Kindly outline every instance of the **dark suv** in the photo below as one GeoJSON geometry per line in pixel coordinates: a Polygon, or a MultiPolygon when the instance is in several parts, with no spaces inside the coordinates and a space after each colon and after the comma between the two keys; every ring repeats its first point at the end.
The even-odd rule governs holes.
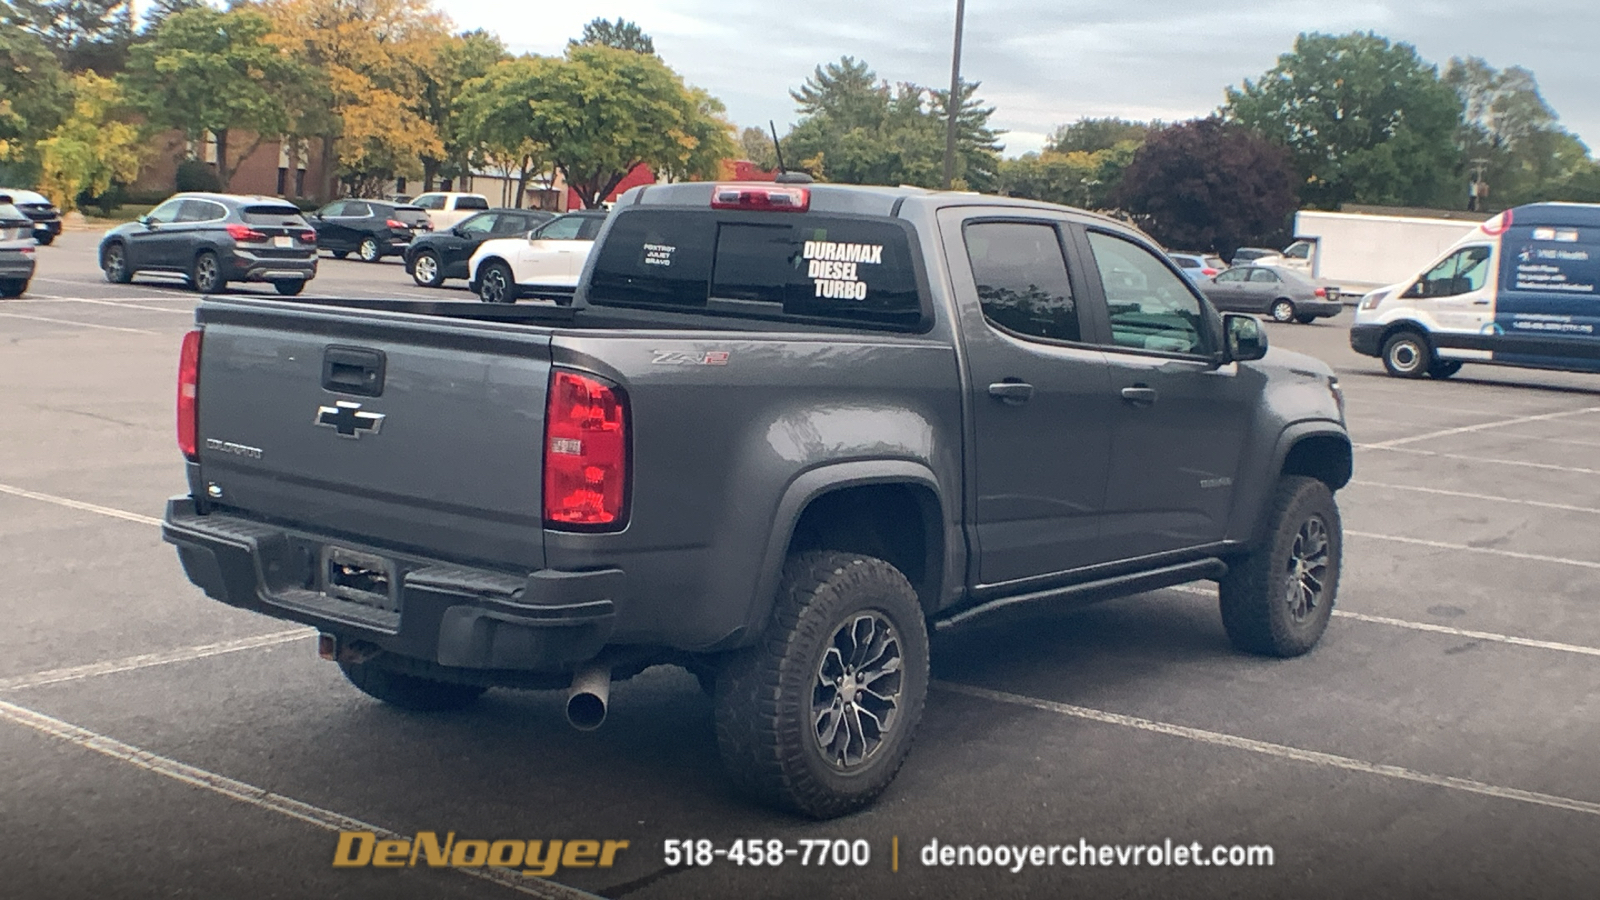
{"type": "Polygon", "coordinates": [[[40,246],[49,246],[61,232],[62,226],[60,211],[48,198],[34,191],[5,188],[0,188],[0,194],[10,195],[12,204],[33,223],[33,237],[40,246]]]}
{"type": "Polygon", "coordinates": [[[229,282],[269,282],[283,295],[298,295],[317,272],[316,235],[296,207],[278,198],[204,193],[177,194],[131,224],[127,223],[108,231],[100,243],[99,260],[107,281],[123,284],[142,271],[183,275],[193,289],[207,294],[223,290],[229,282]]]}
{"type": "Polygon", "coordinates": [[[415,236],[432,230],[427,213],[419,207],[376,200],[347,199],[332,202],[311,215],[311,223],[322,249],[329,250],[336,259],[343,259],[353,251],[364,262],[378,262],[386,256],[402,255],[415,236]]]}

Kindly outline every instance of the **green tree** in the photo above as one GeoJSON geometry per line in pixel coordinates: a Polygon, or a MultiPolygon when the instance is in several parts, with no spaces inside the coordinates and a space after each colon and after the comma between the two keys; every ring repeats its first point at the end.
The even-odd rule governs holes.
{"type": "Polygon", "coordinates": [[[1441,81],[1435,67],[1422,60],[1410,44],[1392,42],[1371,32],[1342,35],[1300,34],[1291,53],[1280,56],[1277,65],[1254,82],[1246,80],[1240,89],[1229,88],[1223,114],[1289,149],[1303,183],[1301,197],[1318,208],[1334,208],[1345,202],[1426,206],[1454,196],[1461,163],[1455,137],[1463,106],[1455,91],[1441,81]]]}
{"type": "Polygon", "coordinates": [[[516,70],[498,83],[496,99],[483,103],[498,115],[524,120],[528,141],[547,148],[551,159],[587,207],[597,207],[631,170],[641,165],[682,177],[715,177],[718,161],[735,155],[731,126],[708,101],[710,97],[686,86],[680,77],[655,56],[598,45],[572,45],[564,58],[537,57],[518,62],[516,70]]]}
{"type": "Polygon", "coordinates": [[[1114,200],[1157,240],[1169,247],[1216,251],[1226,256],[1243,244],[1267,242],[1269,246],[1286,238],[1290,216],[1298,205],[1295,190],[1297,177],[1285,150],[1242,127],[1214,117],[1164,128],[1149,135],[1126,169],[1114,200]]]}
{"type": "Polygon", "coordinates": [[[1003,194],[1095,210],[1106,209],[1112,205],[1112,198],[1121,183],[1124,171],[1142,145],[1142,141],[1124,140],[1110,147],[1091,152],[1080,150],[1061,152],[1047,149],[1043,152],[1026,154],[1017,159],[1000,162],[998,190],[1003,194]]]}
{"type": "Polygon", "coordinates": [[[0,163],[8,163],[17,174],[16,180],[31,181],[37,174],[37,142],[43,139],[61,123],[72,102],[71,87],[58,62],[40,38],[20,29],[0,26],[0,163]]]}
{"type": "MultiPolygon", "coordinates": [[[[790,92],[802,117],[783,141],[786,161],[807,169],[820,178],[841,183],[939,185],[942,181],[942,165],[945,143],[945,93],[906,83],[893,86],[879,80],[867,63],[843,56],[839,62],[817,67],[801,87],[790,92]]],[[[976,84],[964,84],[958,122],[958,187],[992,188],[999,164],[995,134],[986,124],[993,110],[975,98],[976,84]]]]}
{"type": "Polygon", "coordinates": [[[1545,100],[1531,71],[1515,66],[1499,71],[1479,57],[1452,58],[1442,80],[1459,94],[1465,108],[1457,134],[1457,144],[1472,176],[1482,175],[1497,206],[1511,206],[1539,200],[1568,199],[1567,185],[1593,162],[1585,145],[1560,125],[1558,116],[1545,100]]]}
{"type": "Polygon", "coordinates": [[[72,80],[73,97],[70,112],[60,126],[37,145],[40,163],[39,189],[65,210],[77,209],[79,195],[96,196],[103,194],[115,183],[134,181],[143,163],[144,151],[139,129],[125,120],[125,101],[116,81],[100,77],[91,71],[78,74],[72,80]]]}
{"type": "Polygon", "coordinates": [[[739,152],[743,158],[755,163],[764,169],[771,170],[777,166],[776,154],[770,133],[764,129],[752,126],[744,128],[739,135],[739,152]]]}
{"type": "Polygon", "coordinates": [[[290,114],[284,100],[303,73],[283,52],[265,40],[273,27],[266,17],[246,7],[226,12],[204,5],[169,15],[146,40],[132,47],[124,80],[130,98],[153,125],[181,130],[191,142],[201,143],[208,132],[215,137],[217,171],[222,190],[227,190],[237,169],[264,141],[277,140],[290,126],[290,114]],[[230,134],[237,130],[251,132],[251,142],[238,154],[231,153],[230,134]]]}
{"type": "Polygon", "coordinates": [[[29,31],[41,38],[68,71],[96,70],[104,76],[119,71],[133,37],[134,25],[131,4],[126,0],[7,0],[0,4],[0,21],[29,31]]]}
{"type": "Polygon", "coordinates": [[[584,25],[581,37],[572,43],[587,46],[603,46],[650,55],[655,55],[655,50],[652,38],[641,30],[635,23],[619,18],[614,22],[599,17],[584,25]]]}
{"type": "Polygon", "coordinates": [[[1047,139],[1045,150],[1060,153],[1084,152],[1093,153],[1109,149],[1130,141],[1136,145],[1142,143],[1150,132],[1161,127],[1159,122],[1145,123],[1113,117],[1101,118],[1084,117],[1074,123],[1058,126],[1047,139]]]}
{"type": "Polygon", "coordinates": [[[417,114],[434,128],[441,140],[442,152],[439,156],[422,155],[424,185],[431,187],[437,177],[457,177],[470,171],[473,155],[481,149],[463,110],[462,99],[469,83],[488,74],[496,64],[509,58],[504,45],[498,37],[481,29],[442,37],[419,65],[418,78],[420,89],[416,98],[417,114]]]}
{"type": "Polygon", "coordinates": [[[515,205],[520,208],[527,191],[528,180],[535,174],[544,172],[550,165],[549,146],[541,142],[545,135],[535,135],[527,110],[525,93],[540,76],[542,65],[537,57],[522,57],[500,61],[483,76],[467,83],[462,90],[457,106],[462,140],[474,148],[474,157],[478,163],[497,169],[516,179],[518,187],[515,205]]]}
{"type": "Polygon", "coordinates": [[[153,32],[168,18],[178,13],[192,10],[207,5],[205,0],[154,0],[145,10],[143,19],[145,32],[153,32]]]}

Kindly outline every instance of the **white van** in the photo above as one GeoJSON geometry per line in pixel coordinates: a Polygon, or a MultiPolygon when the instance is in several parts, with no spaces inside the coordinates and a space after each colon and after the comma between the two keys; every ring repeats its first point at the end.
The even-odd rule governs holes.
{"type": "Polygon", "coordinates": [[[1353,350],[1381,359],[1391,376],[1449,378],[1466,362],[1565,370],[1600,372],[1600,204],[1542,203],[1513,208],[1483,223],[1412,280],[1375,290],[1361,298],[1349,337],[1353,350]]]}

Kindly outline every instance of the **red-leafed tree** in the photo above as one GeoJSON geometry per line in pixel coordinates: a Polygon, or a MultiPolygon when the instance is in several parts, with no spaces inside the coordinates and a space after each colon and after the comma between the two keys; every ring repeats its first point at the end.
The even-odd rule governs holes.
{"type": "Polygon", "coordinates": [[[1177,124],[1153,132],[1128,165],[1114,199],[1150,235],[1170,248],[1214,251],[1227,255],[1240,246],[1255,244],[1278,246],[1287,238],[1290,215],[1298,208],[1297,177],[1287,152],[1248,129],[1213,117],[1177,124]]]}

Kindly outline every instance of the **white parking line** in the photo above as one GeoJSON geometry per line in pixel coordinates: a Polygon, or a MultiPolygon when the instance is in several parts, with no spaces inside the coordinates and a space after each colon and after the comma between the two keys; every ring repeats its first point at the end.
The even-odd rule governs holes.
{"type": "Polygon", "coordinates": [[[949,692],[1005,704],[1027,707],[1080,719],[1118,726],[1330,768],[1438,787],[1450,790],[1600,816],[1600,803],[1490,784],[1468,779],[1430,774],[1399,766],[1376,763],[1185,726],[1052,701],[959,683],[936,681],[934,686],[949,692]]]}
{"type": "Polygon", "coordinates": [[[1525,416],[1439,430],[1360,446],[1366,449],[1389,449],[1420,441],[1514,425],[1567,417],[1600,411],[1600,406],[1592,406],[1579,409],[1525,416]]]}
{"type": "Polygon", "coordinates": [[[1406,485],[1362,480],[1353,480],[1350,484],[1354,486],[1417,492],[1468,499],[1509,503],[1557,510],[1596,514],[1600,514],[1600,509],[1574,505],[1481,494],[1410,485],[1406,485]]]}
{"type": "MultiPolygon", "coordinates": [[[[1590,656],[1600,656],[1600,647],[1593,647],[1533,639],[1503,634],[1463,629],[1431,623],[1364,614],[1336,608],[1332,611],[1332,616],[1361,622],[1424,632],[1437,633],[1483,641],[1590,656]]],[[[1164,590],[1200,595],[1213,599],[1217,597],[1217,590],[1203,588],[1193,585],[1179,585],[1164,590]]]]}
{"type": "Polygon", "coordinates": [[[0,317],[5,317],[68,325],[87,328],[151,335],[156,335],[160,332],[140,329],[81,322],[15,313],[0,313],[0,317]]]}
{"type": "MultiPolygon", "coordinates": [[[[405,839],[398,832],[260,788],[238,780],[168,758],[33,710],[0,700],[0,718],[153,773],[330,831],[370,831],[387,840],[405,839]]],[[[597,900],[596,895],[553,882],[519,875],[514,870],[492,867],[478,869],[452,867],[452,871],[503,886],[526,895],[551,900],[597,900]]]]}
{"type": "Polygon", "coordinates": [[[1535,462],[1524,460],[1516,460],[1423,450],[1415,448],[1357,444],[1356,449],[1374,449],[1386,452],[1406,453],[1444,459],[1453,459],[1472,462],[1591,475],[1600,475],[1600,470],[1587,468],[1535,462]]]}
{"type": "Polygon", "coordinates": [[[6,494],[97,514],[148,525],[158,526],[163,523],[161,519],[67,498],[32,491],[6,484],[0,483],[0,493],[6,494]]]}
{"type": "Polygon", "coordinates": [[[301,627],[258,636],[127,657],[117,660],[43,671],[28,675],[0,679],[0,692],[31,688],[201,659],[247,650],[284,644],[316,634],[316,629],[301,627]]]}
{"type": "Polygon", "coordinates": [[[1524,560],[1544,562],[1600,570],[1600,562],[1536,554],[1423,539],[1350,530],[1346,529],[1344,535],[1423,546],[1432,548],[1499,556],[1524,560]]]}
{"type": "MultiPolygon", "coordinates": [[[[60,303],[69,302],[102,305],[120,308],[137,309],[192,316],[192,310],[184,309],[174,309],[144,305],[132,300],[111,300],[91,298],[70,297],[41,296],[24,298],[24,302],[51,302],[60,303]]],[[[138,298],[140,302],[144,300],[147,298],[138,298]]]]}

